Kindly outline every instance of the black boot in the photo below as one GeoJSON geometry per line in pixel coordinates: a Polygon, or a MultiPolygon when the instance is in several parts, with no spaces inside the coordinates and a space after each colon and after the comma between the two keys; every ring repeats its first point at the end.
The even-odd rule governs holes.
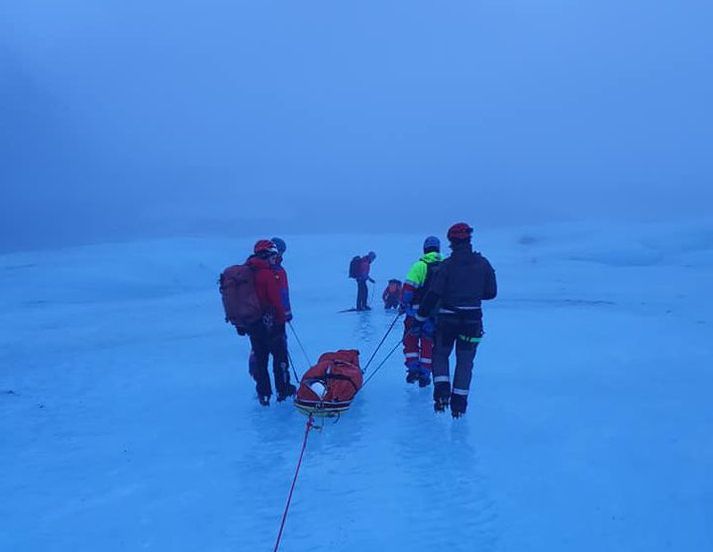
{"type": "Polygon", "coordinates": [[[279,392],[277,398],[277,402],[281,402],[294,395],[296,391],[296,387],[292,384],[288,383],[283,391],[279,392]]]}
{"type": "Polygon", "coordinates": [[[418,379],[419,387],[423,388],[429,386],[431,383],[431,374],[429,369],[421,367],[420,374],[418,379]]]}
{"type": "Polygon", "coordinates": [[[454,418],[458,418],[464,415],[466,411],[467,407],[467,396],[453,393],[451,396],[450,403],[451,413],[454,418]]]}
{"type": "Polygon", "coordinates": [[[270,404],[270,395],[258,395],[258,398],[260,405],[265,406],[269,406],[270,404]]]}
{"type": "Polygon", "coordinates": [[[407,371],[406,380],[407,383],[414,383],[419,380],[421,372],[420,365],[416,364],[411,364],[413,365],[407,367],[407,371]]]}
{"type": "Polygon", "coordinates": [[[434,410],[436,413],[440,413],[445,412],[445,411],[449,406],[449,399],[447,398],[437,398],[439,399],[434,399],[434,410]]]}
{"type": "Polygon", "coordinates": [[[434,412],[444,412],[448,407],[451,394],[450,382],[436,382],[434,385],[434,391],[433,395],[434,401],[434,412]]]}

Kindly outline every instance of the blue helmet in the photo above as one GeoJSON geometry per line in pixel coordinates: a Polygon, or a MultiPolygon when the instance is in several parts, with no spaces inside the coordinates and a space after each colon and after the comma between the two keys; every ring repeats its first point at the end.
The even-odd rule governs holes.
{"type": "Polygon", "coordinates": [[[279,255],[283,255],[285,253],[286,249],[286,244],[284,240],[278,237],[273,237],[271,240],[275,246],[277,250],[279,255]]]}
{"type": "MultiPolygon", "coordinates": [[[[437,237],[433,236],[429,236],[424,240],[423,247],[424,251],[430,249],[434,249],[440,252],[440,241],[437,237]]],[[[274,243],[274,238],[273,241],[274,243]]]]}

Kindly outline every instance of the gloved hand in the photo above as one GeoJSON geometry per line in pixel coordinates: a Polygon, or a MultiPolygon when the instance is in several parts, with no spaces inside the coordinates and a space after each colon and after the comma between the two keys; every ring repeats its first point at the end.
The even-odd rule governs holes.
{"type": "Polygon", "coordinates": [[[399,312],[399,314],[402,314],[406,313],[408,306],[408,305],[404,303],[400,303],[398,308],[399,312]]]}
{"type": "Polygon", "coordinates": [[[289,313],[287,313],[285,317],[286,322],[290,322],[293,318],[293,316],[291,312],[289,313]]]}
{"type": "Polygon", "coordinates": [[[433,338],[435,331],[435,324],[432,318],[430,318],[423,322],[422,327],[422,335],[423,335],[429,338],[433,338]]]}

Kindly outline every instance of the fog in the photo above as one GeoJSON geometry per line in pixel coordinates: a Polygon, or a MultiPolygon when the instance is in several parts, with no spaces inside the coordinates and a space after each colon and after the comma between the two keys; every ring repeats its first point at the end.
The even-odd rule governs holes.
{"type": "Polygon", "coordinates": [[[641,220],[707,217],[712,200],[713,86],[713,4],[704,1],[508,0],[435,2],[394,0],[281,2],[269,1],[0,0],[0,186],[0,251],[169,235],[435,231],[460,218],[478,227],[576,219],[641,220]]]}

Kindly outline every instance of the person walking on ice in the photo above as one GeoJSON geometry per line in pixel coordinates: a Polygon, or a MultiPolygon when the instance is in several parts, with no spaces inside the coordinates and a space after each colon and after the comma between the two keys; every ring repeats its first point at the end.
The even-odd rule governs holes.
{"type": "Polygon", "coordinates": [[[432,317],[422,324],[416,322],[415,317],[420,305],[420,301],[425,295],[441,262],[440,241],[436,236],[428,236],[423,243],[423,254],[411,267],[404,282],[401,301],[401,312],[405,313],[404,326],[403,349],[407,371],[406,379],[407,383],[418,382],[420,387],[427,387],[431,381],[433,334],[434,323],[432,317]]]}
{"type": "Polygon", "coordinates": [[[481,301],[493,299],[497,296],[497,284],[494,270],[486,258],[479,253],[473,251],[471,242],[473,230],[467,223],[457,223],[450,227],[447,236],[453,253],[440,266],[427,293],[423,299],[415,316],[416,324],[422,327],[437,308],[433,356],[434,408],[435,412],[444,412],[449,406],[453,418],[459,418],[466,413],[476,351],[484,333],[483,329],[481,301]],[[456,361],[452,387],[449,368],[449,358],[455,345],[456,361]]]}

